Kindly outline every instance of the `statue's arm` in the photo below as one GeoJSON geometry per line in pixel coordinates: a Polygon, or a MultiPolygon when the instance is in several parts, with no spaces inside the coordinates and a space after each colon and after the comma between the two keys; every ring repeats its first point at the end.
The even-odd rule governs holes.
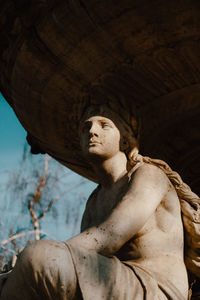
{"type": "Polygon", "coordinates": [[[144,225],[150,216],[152,215],[162,199],[164,198],[168,191],[169,186],[169,182],[165,174],[161,170],[154,166],[145,164],[137,169],[131,180],[128,190],[121,200],[113,210],[107,219],[102,223],[100,225],[91,227],[67,241],[77,247],[83,247],[94,250],[103,255],[111,255],[121,248],[121,246],[136,234],[144,225]]]}

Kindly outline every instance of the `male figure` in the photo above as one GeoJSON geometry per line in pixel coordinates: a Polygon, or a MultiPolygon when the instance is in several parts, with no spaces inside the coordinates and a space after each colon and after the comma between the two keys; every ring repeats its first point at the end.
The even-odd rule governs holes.
{"type": "Polygon", "coordinates": [[[39,241],[28,248],[21,254],[15,267],[4,286],[1,298],[2,300],[35,299],[79,299],[90,300],[94,299],[139,300],[145,299],[152,300],[160,299],[187,300],[188,288],[187,274],[183,258],[183,228],[180,209],[180,203],[175,189],[163,171],[157,167],[138,160],[137,142],[133,140],[129,141],[124,139],[122,125],[109,110],[98,111],[100,112],[88,111],[81,125],[81,146],[85,156],[93,168],[99,180],[99,186],[89,198],[82,222],[82,232],[65,243],[61,243],[53,241],[39,241]],[[126,150],[131,148],[129,155],[135,162],[135,166],[131,167],[127,158],[126,150]]]}

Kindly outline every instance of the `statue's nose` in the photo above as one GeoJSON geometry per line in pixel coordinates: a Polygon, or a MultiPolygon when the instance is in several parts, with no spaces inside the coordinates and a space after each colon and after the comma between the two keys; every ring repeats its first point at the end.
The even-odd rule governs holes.
{"type": "Polygon", "coordinates": [[[92,124],[89,130],[89,135],[92,136],[98,136],[99,135],[97,125],[96,124],[92,124]]]}

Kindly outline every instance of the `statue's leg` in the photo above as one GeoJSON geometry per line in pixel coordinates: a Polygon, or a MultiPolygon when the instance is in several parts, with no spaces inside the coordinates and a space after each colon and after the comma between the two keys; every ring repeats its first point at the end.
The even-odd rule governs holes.
{"type": "Polygon", "coordinates": [[[16,300],[20,299],[27,300],[47,300],[54,299],[58,300],[79,299],[77,280],[73,263],[70,252],[69,251],[65,244],[60,242],[47,240],[42,240],[32,244],[32,245],[28,247],[21,253],[11,274],[4,285],[0,299],[3,300],[16,300]]]}

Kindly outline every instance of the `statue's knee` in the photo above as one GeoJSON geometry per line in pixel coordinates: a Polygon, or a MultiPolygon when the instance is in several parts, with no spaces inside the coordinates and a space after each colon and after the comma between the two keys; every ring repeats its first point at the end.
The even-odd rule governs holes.
{"type": "Polygon", "coordinates": [[[26,268],[26,267],[30,269],[30,267],[33,268],[44,265],[46,262],[46,256],[47,248],[51,247],[51,241],[41,240],[42,241],[37,241],[27,247],[21,252],[19,256],[18,263],[19,264],[26,268]]]}
{"type": "Polygon", "coordinates": [[[70,252],[64,243],[56,241],[50,240],[41,240],[32,244],[28,247],[24,249],[24,250],[20,255],[19,259],[18,266],[22,271],[24,273],[28,273],[34,277],[40,275],[44,277],[46,276],[50,280],[49,276],[53,276],[55,282],[61,278],[67,283],[71,282],[76,282],[76,277],[73,263],[70,252]],[[58,276],[58,278],[55,277],[58,276]]]}
{"type": "Polygon", "coordinates": [[[63,244],[63,243],[52,240],[41,240],[35,242],[26,248],[24,250],[20,255],[19,259],[20,263],[21,263],[29,268],[31,267],[35,270],[39,270],[48,268],[52,267],[55,268],[56,266],[59,267],[60,263],[68,264],[69,256],[68,250],[63,244]]]}
{"type": "MultiPolygon", "coordinates": [[[[6,296],[12,286],[19,289],[17,290],[23,289],[25,293],[32,295],[31,292],[36,291],[38,295],[41,295],[41,299],[47,299],[42,295],[52,295],[52,299],[62,299],[62,297],[57,295],[64,295],[68,294],[73,296],[76,292],[77,286],[77,280],[71,255],[65,244],[60,242],[49,240],[41,240],[32,244],[21,252],[16,265],[7,284],[6,296]],[[23,287],[32,287],[27,289],[23,287]]],[[[30,296],[26,299],[33,299],[30,296]]]]}

